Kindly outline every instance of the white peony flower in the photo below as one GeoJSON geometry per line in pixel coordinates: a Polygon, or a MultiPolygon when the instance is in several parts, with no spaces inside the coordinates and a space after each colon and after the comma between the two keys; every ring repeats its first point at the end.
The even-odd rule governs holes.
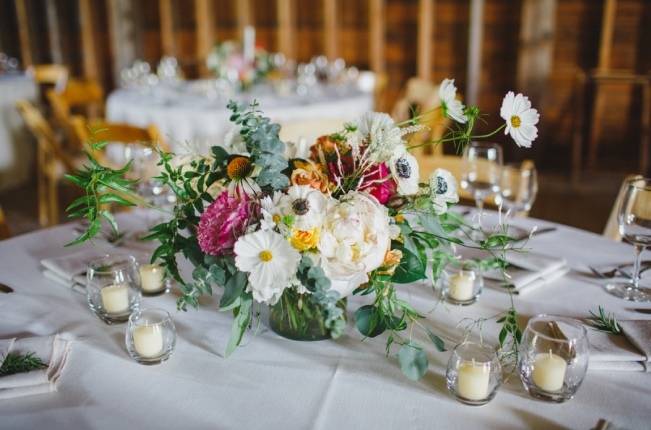
{"type": "Polygon", "coordinates": [[[389,219],[387,211],[375,198],[363,192],[350,192],[339,201],[333,200],[329,203],[318,246],[321,256],[320,264],[332,284],[331,288],[339,292],[342,297],[348,296],[360,285],[368,281],[367,273],[374,270],[382,265],[384,257],[390,246],[390,236],[389,219]]]}
{"type": "Polygon", "coordinates": [[[460,101],[456,99],[456,92],[457,90],[453,79],[449,79],[445,78],[439,86],[439,95],[443,112],[445,116],[454,120],[460,123],[467,123],[467,118],[464,113],[464,106],[460,101]]]}
{"type": "Polygon", "coordinates": [[[506,122],[505,134],[509,134],[518,146],[527,148],[531,147],[532,142],[537,138],[538,131],[536,125],[539,121],[540,116],[537,110],[531,107],[531,103],[528,98],[520,93],[516,95],[510,90],[504,97],[500,111],[500,115],[506,122]]]}
{"type": "Polygon", "coordinates": [[[293,222],[292,227],[299,230],[308,230],[321,227],[325,214],[327,199],[325,195],[318,190],[306,185],[293,185],[287,190],[287,194],[280,199],[281,212],[285,215],[293,216],[293,222]]]}
{"type": "Polygon", "coordinates": [[[439,168],[434,171],[430,177],[429,181],[430,187],[430,194],[435,213],[440,215],[446,212],[448,208],[447,203],[457,203],[459,200],[457,189],[457,183],[455,178],[449,171],[439,168]]]}
{"type": "Polygon", "coordinates": [[[403,143],[402,135],[402,131],[388,114],[384,113],[370,112],[366,112],[356,123],[357,132],[361,141],[365,142],[368,156],[370,160],[377,163],[386,162],[393,154],[396,148],[403,143]]]}
{"type": "Polygon", "coordinates": [[[397,185],[397,192],[401,195],[413,195],[417,193],[419,189],[419,166],[415,157],[406,150],[405,146],[401,144],[396,149],[389,162],[390,171],[393,178],[397,185]]]}
{"type": "Polygon", "coordinates": [[[248,273],[249,284],[246,291],[251,292],[254,300],[261,303],[274,304],[279,299],[291,278],[295,274],[301,255],[289,245],[282,235],[269,230],[263,231],[262,230],[239,237],[234,246],[235,258],[235,265],[240,271],[248,273]]]}
{"type": "Polygon", "coordinates": [[[310,144],[306,138],[300,137],[297,142],[289,141],[285,142],[285,158],[290,159],[298,158],[307,160],[310,156],[310,150],[311,142],[310,144]]]}

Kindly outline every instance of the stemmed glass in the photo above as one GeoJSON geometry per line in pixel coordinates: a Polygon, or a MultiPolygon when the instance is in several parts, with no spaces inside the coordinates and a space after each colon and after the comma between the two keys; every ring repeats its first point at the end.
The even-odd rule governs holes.
{"type": "Polygon", "coordinates": [[[500,188],[501,173],[503,161],[503,155],[501,147],[497,143],[479,142],[472,142],[465,148],[463,156],[464,160],[462,180],[461,183],[462,188],[470,192],[473,196],[478,210],[476,227],[481,231],[484,204],[484,200],[491,195],[499,192],[500,188]]]}
{"type": "Polygon", "coordinates": [[[538,191],[537,172],[534,166],[528,163],[523,165],[505,165],[502,170],[500,184],[500,189],[495,198],[495,203],[503,207],[510,213],[514,215],[521,213],[530,211],[536,197],[538,191]]]}
{"type": "Polygon", "coordinates": [[[651,178],[633,179],[628,184],[627,189],[618,213],[619,230],[623,238],[634,245],[635,260],[632,277],[629,281],[609,283],[605,289],[611,294],[630,301],[641,302],[651,301],[651,294],[640,287],[640,267],[642,251],[651,245],[651,178]]]}

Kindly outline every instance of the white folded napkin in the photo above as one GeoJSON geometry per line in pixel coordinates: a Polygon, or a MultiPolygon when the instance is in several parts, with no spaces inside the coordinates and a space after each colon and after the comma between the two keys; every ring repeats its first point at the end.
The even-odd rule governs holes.
{"type": "Polygon", "coordinates": [[[624,335],[616,335],[591,329],[588,330],[588,338],[590,345],[590,358],[589,369],[595,371],[628,371],[651,372],[651,320],[628,320],[626,321],[618,321],[624,335]]]}
{"type": "Polygon", "coordinates": [[[94,247],[90,249],[86,248],[82,251],[67,255],[48,258],[41,260],[41,264],[44,268],[43,273],[46,278],[77,291],[81,288],[81,292],[85,293],[86,273],[87,267],[90,262],[107,254],[111,250],[104,247],[94,247]]]}
{"type": "Polygon", "coordinates": [[[71,341],[65,339],[59,335],[36,337],[18,339],[14,338],[10,339],[0,340],[0,367],[8,353],[24,354],[33,353],[49,366],[46,368],[0,377],[0,400],[31,395],[46,393],[56,391],[56,385],[64,367],[69,353],[71,341]]]}
{"type": "MultiPolygon", "coordinates": [[[[532,291],[542,286],[552,282],[564,276],[569,270],[565,259],[553,257],[532,252],[507,252],[506,259],[510,265],[505,272],[508,274],[507,283],[513,286],[514,290],[521,294],[532,291]]],[[[497,287],[503,288],[504,278],[501,271],[495,270],[484,272],[483,277],[488,280],[497,281],[497,287]]],[[[486,284],[489,285],[495,285],[494,281],[486,284]]]]}

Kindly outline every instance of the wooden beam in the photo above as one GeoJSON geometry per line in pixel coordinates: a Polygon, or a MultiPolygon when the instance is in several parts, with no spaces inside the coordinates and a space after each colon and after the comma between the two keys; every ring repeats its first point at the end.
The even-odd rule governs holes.
{"type": "Polygon", "coordinates": [[[91,0],[78,0],[80,28],[82,48],[83,70],[84,76],[89,79],[100,79],[99,70],[97,62],[96,51],[94,36],[94,27],[93,13],[92,9],[93,5],[91,0]]]}
{"type": "Polygon", "coordinates": [[[243,36],[244,28],[249,25],[253,25],[253,18],[251,6],[251,0],[236,0],[236,8],[239,34],[241,39],[243,36]]]}
{"type": "Polygon", "coordinates": [[[431,78],[432,65],[433,33],[434,7],[434,0],[419,0],[418,23],[418,43],[417,66],[418,76],[423,79],[428,80],[431,78]]]}
{"type": "Polygon", "coordinates": [[[323,0],[324,14],[324,51],[326,56],[330,59],[334,59],[338,56],[337,43],[337,7],[336,0],[323,0]]]}
{"type": "Polygon", "coordinates": [[[112,0],[107,3],[109,23],[109,32],[111,47],[113,58],[113,75],[117,85],[118,84],[121,71],[127,67],[131,66],[137,58],[136,37],[136,6],[131,0],[112,0]]]}
{"type": "Polygon", "coordinates": [[[57,7],[57,0],[46,0],[45,9],[46,7],[46,14],[48,34],[50,52],[53,63],[63,64],[64,62],[62,51],[62,44],[61,42],[59,21],[57,7]]]}
{"type": "Polygon", "coordinates": [[[369,6],[370,48],[370,62],[372,71],[378,74],[383,74],[385,71],[385,58],[384,54],[385,34],[384,5],[384,0],[369,0],[370,2],[369,6]]]}
{"type": "Polygon", "coordinates": [[[277,34],[278,40],[278,51],[284,54],[289,59],[296,59],[295,31],[294,0],[277,0],[277,12],[278,30],[277,34]]]}
{"type": "Polygon", "coordinates": [[[200,67],[200,73],[205,76],[209,74],[209,71],[207,70],[205,61],[211,50],[215,41],[214,24],[214,9],[213,0],[196,0],[195,7],[196,32],[197,38],[197,57],[200,67]]]}
{"type": "Polygon", "coordinates": [[[174,20],[172,0],[159,0],[159,8],[161,32],[161,39],[163,55],[172,56],[176,56],[176,47],[174,33],[174,20]]]}
{"type": "Polygon", "coordinates": [[[18,24],[19,38],[21,57],[21,62],[23,67],[28,67],[33,65],[33,59],[31,45],[30,34],[29,17],[27,7],[26,0],[15,0],[15,6],[18,24]]]}
{"type": "Polygon", "coordinates": [[[467,76],[466,101],[467,105],[478,105],[480,87],[482,54],[481,56],[483,31],[483,18],[484,0],[471,0],[470,15],[469,41],[467,67],[467,76]]]}
{"type": "Polygon", "coordinates": [[[606,71],[610,69],[610,64],[615,20],[616,15],[617,0],[605,0],[602,19],[599,56],[598,70],[602,71],[606,71]]]}

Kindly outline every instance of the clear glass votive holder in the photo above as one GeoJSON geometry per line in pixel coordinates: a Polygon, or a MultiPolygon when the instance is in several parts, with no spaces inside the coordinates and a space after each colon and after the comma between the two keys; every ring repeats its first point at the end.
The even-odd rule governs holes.
{"type": "Polygon", "coordinates": [[[149,365],[158,364],[168,359],[171,355],[175,347],[176,341],[176,331],[175,326],[169,313],[163,309],[151,308],[134,311],[129,318],[125,339],[126,347],[129,354],[134,360],[141,364],[149,365]]]}
{"type": "Polygon", "coordinates": [[[127,321],[131,313],[139,308],[141,296],[139,286],[139,277],[135,257],[128,255],[114,254],[101,257],[90,262],[87,269],[87,283],[86,287],[88,304],[91,310],[101,319],[108,324],[118,323],[127,321]]]}
{"type": "Polygon", "coordinates": [[[472,268],[448,266],[441,275],[442,289],[442,295],[445,301],[452,304],[465,306],[476,302],[481,293],[483,285],[483,279],[479,270],[472,268]]]}
{"type": "Polygon", "coordinates": [[[447,387],[451,394],[459,401],[465,404],[476,406],[484,405],[494,398],[502,381],[502,369],[495,348],[485,344],[466,341],[456,346],[453,351],[448,363],[446,374],[447,387]]]}
{"type": "Polygon", "coordinates": [[[141,292],[143,296],[157,296],[169,292],[173,281],[167,276],[165,268],[161,265],[157,263],[149,263],[149,260],[145,259],[139,259],[137,265],[139,277],[139,284],[141,292]]]}
{"type": "Polygon", "coordinates": [[[560,403],[569,400],[574,396],[581,384],[587,372],[589,357],[589,345],[585,326],[579,321],[568,318],[546,315],[542,314],[530,319],[524,332],[519,349],[518,370],[525,389],[532,397],[547,401],[560,403]]]}

